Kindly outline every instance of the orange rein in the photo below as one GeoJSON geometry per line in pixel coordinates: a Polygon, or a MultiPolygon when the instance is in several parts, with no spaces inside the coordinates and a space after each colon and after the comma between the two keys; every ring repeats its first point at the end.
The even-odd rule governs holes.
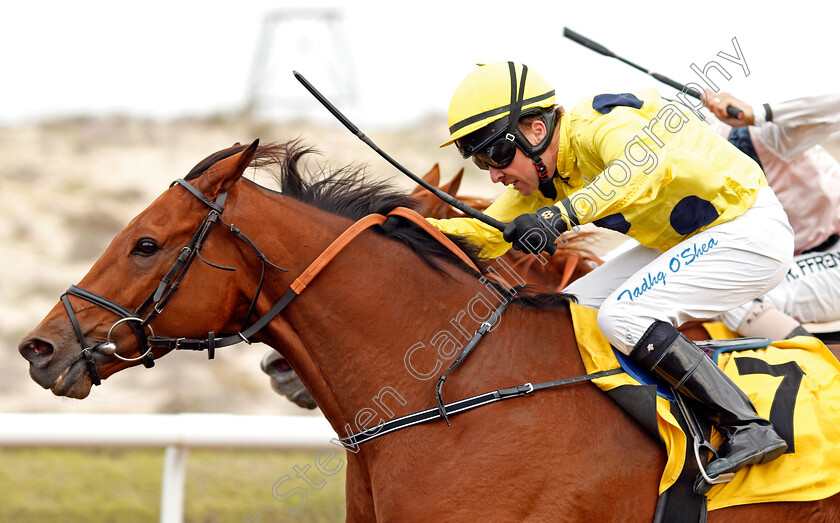
{"type": "Polygon", "coordinates": [[[371,226],[383,224],[388,216],[400,216],[408,219],[418,225],[456,255],[470,267],[481,273],[475,263],[456,245],[446,236],[432,225],[424,218],[416,212],[404,207],[397,207],[386,215],[376,214],[367,215],[354,223],[337,238],[312,262],[290,286],[292,291],[299,295],[325,266],[330,263],[335,256],[358,235],[371,226]]]}

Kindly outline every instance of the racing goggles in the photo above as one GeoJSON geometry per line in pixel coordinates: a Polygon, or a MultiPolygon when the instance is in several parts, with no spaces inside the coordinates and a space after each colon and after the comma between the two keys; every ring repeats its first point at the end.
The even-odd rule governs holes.
{"type": "Polygon", "coordinates": [[[456,145],[463,157],[468,158],[472,156],[474,162],[481,170],[487,170],[491,167],[499,169],[503,169],[509,166],[512,162],[515,156],[517,148],[514,135],[509,132],[493,141],[487,146],[478,150],[472,149],[460,141],[456,141],[456,145]]]}

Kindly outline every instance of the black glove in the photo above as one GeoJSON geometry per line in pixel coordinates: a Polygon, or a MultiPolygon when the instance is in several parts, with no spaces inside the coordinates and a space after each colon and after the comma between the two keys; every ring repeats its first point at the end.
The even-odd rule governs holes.
{"type": "Polygon", "coordinates": [[[568,224],[558,207],[552,206],[540,208],[536,213],[528,213],[520,215],[507,225],[503,234],[504,240],[511,243],[514,249],[534,254],[544,251],[551,255],[556,251],[556,239],[568,229],[568,224]]]}

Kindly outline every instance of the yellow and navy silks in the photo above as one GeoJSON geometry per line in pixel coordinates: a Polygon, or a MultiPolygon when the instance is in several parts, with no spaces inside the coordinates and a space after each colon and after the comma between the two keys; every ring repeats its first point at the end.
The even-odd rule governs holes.
{"type": "MultiPolygon", "coordinates": [[[[719,354],[718,365],[749,396],[760,415],[773,421],[774,426],[789,443],[789,452],[767,464],[746,467],[737,473],[731,482],[715,486],[707,493],[709,510],[753,503],[785,501],[812,501],[826,498],[840,492],[840,363],[820,340],[808,337],[798,337],[791,340],[779,341],[767,347],[719,354]]],[[[597,310],[570,303],[576,338],[587,373],[617,368],[619,365],[608,342],[597,329],[597,310]]],[[[659,493],[665,492],[676,480],[684,464],[686,445],[692,445],[672,414],[667,400],[656,396],[657,424],[667,452],[667,462],[660,482],[659,493]]],[[[605,392],[623,385],[636,385],[640,383],[627,374],[623,373],[592,381],[605,392]]],[[[709,323],[704,325],[712,339],[729,339],[737,336],[720,323],[709,323]]],[[[721,441],[720,435],[713,431],[712,444],[717,447],[721,441]]]]}
{"type": "MultiPolygon", "coordinates": [[[[545,198],[538,190],[527,197],[510,187],[486,210],[486,214],[503,222],[511,222],[515,217],[569,199],[558,205],[568,223],[567,203],[580,223],[591,223],[627,234],[646,246],[664,251],[702,230],[732,220],[753,205],[759,188],[768,185],[760,167],[712,129],[683,104],[662,98],[654,88],[631,93],[598,95],[583,100],[562,116],[556,131],[560,136],[555,182],[557,200],[545,198]]],[[[498,230],[473,218],[454,218],[442,220],[428,219],[441,231],[468,237],[483,248],[482,257],[493,258],[503,255],[510,247],[498,230]]]]}

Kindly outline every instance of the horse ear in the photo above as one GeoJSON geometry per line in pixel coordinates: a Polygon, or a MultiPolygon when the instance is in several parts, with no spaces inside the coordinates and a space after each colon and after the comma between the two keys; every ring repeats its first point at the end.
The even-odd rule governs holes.
{"type": "Polygon", "coordinates": [[[439,164],[436,163],[433,167],[422,179],[433,186],[438,187],[440,180],[440,173],[439,164]]]}
{"type": "MultiPolygon", "coordinates": [[[[430,171],[421,178],[426,182],[431,185],[437,188],[440,180],[440,174],[439,165],[436,163],[430,171]]],[[[423,194],[428,194],[427,190],[423,186],[419,185],[413,189],[411,196],[416,198],[419,197],[424,197],[423,194]]]]}
{"type": "Polygon", "coordinates": [[[257,139],[244,150],[217,162],[211,166],[200,176],[194,182],[196,187],[211,199],[215,199],[220,193],[227,191],[236,183],[254,159],[260,139],[257,139]]]}
{"type": "Polygon", "coordinates": [[[454,196],[456,195],[460,187],[464,170],[462,167],[459,171],[447,185],[445,191],[448,195],[454,196]]]}

